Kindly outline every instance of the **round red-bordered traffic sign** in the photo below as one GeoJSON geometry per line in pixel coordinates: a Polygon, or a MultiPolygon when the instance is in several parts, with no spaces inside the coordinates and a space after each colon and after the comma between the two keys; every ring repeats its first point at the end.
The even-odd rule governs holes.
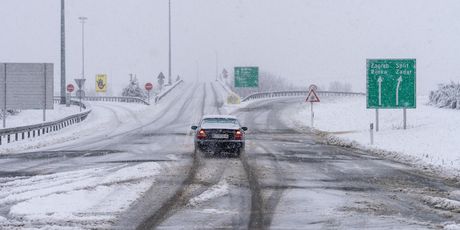
{"type": "Polygon", "coordinates": [[[153,89],[153,87],[152,83],[149,82],[145,84],[145,88],[148,92],[149,91],[153,89]]]}
{"type": "Polygon", "coordinates": [[[73,84],[68,84],[67,87],[67,91],[70,93],[74,91],[74,89],[75,89],[73,84]]]}

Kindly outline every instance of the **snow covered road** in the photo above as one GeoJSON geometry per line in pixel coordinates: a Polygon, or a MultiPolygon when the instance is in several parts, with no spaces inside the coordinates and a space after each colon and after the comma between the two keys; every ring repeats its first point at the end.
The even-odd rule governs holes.
{"type": "Polygon", "coordinates": [[[368,153],[341,147],[326,145],[316,134],[292,128],[283,118],[283,113],[296,103],[296,98],[286,98],[255,101],[233,111],[249,129],[246,150],[240,158],[224,157],[206,157],[199,153],[194,154],[190,126],[197,123],[203,114],[227,113],[228,107],[224,106],[221,85],[214,83],[182,84],[157,105],[148,107],[105,103],[93,104],[93,117],[74,131],[53,138],[77,135],[62,143],[47,141],[41,147],[30,144],[27,151],[10,149],[9,154],[0,155],[0,229],[38,228],[53,229],[188,229],[192,228],[275,229],[360,229],[364,228],[383,229],[427,229],[455,226],[460,220],[457,210],[460,187],[457,181],[447,180],[400,163],[384,159],[368,153]]]}

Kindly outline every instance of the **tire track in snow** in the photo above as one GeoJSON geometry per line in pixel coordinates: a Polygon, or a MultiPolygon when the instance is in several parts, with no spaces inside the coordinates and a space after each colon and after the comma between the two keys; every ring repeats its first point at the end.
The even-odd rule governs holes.
{"type": "MultiPolygon", "coordinates": [[[[203,154],[199,152],[194,152],[192,165],[185,180],[182,183],[173,196],[168,199],[155,213],[140,224],[136,229],[151,229],[157,227],[167,219],[172,216],[178,211],[187,206],[192,198],[196,197],[216,185],[220,182],[229,162],[228,160],[220,161],[222,160],[212,158],[204,159],[203,154]],[[206,177],[212,175],[208,178],[206,177]]],[[[205,83],[203,86],[203,96],[201,106],[201,116],[205,113],[207,103],[206,96],[208,91],[205,83]]],[[[211,84],[212,91],[214,95],[214,101],[213,105],[220,115],[220,110],[216,92],[211,84]]]]}
{"type": "MultiPolygon", "coordinates": [[[[162,204],[160,208],[153,213],[146,219],[139,224],[136,228],[137,230],[150,229],[154,228],[170,216],[181,207],[185,206],[191,197],[186,196],[188,190],[190,185],[194,182],[201,163],[197,152],[194,152],[191,167],[185,179],[181,184],[179,188],[175,191],[173,195],[162,204]]],[[[206,94],[206,88],[204,83],[203,88],[203,96],[201,102],[201,114],[204,114],[206,94]]],[[[187,105],[187,103],[182,106],[182,111],[187,105]]],[[[184,113],[178,113],[178,116],[182,116],[184,113]]],[[[189,97],[191,101],[192,97],[189,97]]]]}
{"type": "MultiPolygon", "coordinates": [[[[275,189],[270,196],[264,196],[265,192],[269,189],[262,185],[258,170],[257,163],[245,152],[241,159],[249,181],[251,193],[251,211],[248,226],[249,229],[268,229],[271,224],[274,212],[281,198],[281,196],[285,189],[281,186],[278,186],[284,189],[275,189]]],[[[273,110],[270,103],[259,102],[251,107],[251,105],[242,111],[238,109],[235,113],[243,115],[243,111],[248,111],[251,113],[246,113],[246,121],[253,124],[252,130],[259,135],[265,133],[265,130],[271,130],[275,127],[283,130],[286,128],[276,119],[278,116],[278,111],[273,110]],[[255,122],[257,117],[261,117],[268,112],[266,116],[267,119],[263,128],[259,127],[255,122]]],[[[272,160],[271,162],[274,169],[271,173],[272,173],[278,184],[283,184],[283,174],[276,156],[273,152],[273,149],[269,149],[260,143],[255,142],[255,146],[266,151],[272,160]]]]}

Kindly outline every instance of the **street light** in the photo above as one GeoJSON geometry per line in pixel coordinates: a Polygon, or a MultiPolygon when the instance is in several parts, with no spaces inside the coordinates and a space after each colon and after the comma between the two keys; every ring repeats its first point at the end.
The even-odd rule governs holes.
{"type": "Polygon", "coordinates": [[[169,84],[173,83],[171,81],[171,0],[169,0],[169,22],[168,20],[169,24],[169,65],[168,78],[168,82],[169,84]]]}
{"type": "Polygon", "coordinates": [[[76,82],[79,88],[77,92],[78,98],[79,96],[80,106],[80,111],[82,110],[81,101],[83,96],[84,98],[85,96],[85,94],[83,89],[84,87],[85,78],[84,63],[84,25],[87,18],[82,16],[78,18],[80,21],[82,25],[82,75],[80,79],[75,79],[76,82]]]}
{"type": "Polygon", "coordinates": [[[60,94],[61,96],[61,100],[60,104],[66,104],[66,83],[65,54],[65,4],[64,0],[61,0],[61,50],[61,90],[60,94]]]}
{"type": "Polygon", "coordinates": [[[80,21],[82,25],[82,79],[86,78],[85,77],[84,66],[84,25],[87,19],[87,17],[82,16],[78,18],[80,21]]]}

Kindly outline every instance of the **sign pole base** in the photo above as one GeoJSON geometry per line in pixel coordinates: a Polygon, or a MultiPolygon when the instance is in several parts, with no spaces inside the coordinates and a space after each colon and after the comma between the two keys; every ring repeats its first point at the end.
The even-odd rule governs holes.
{"type": "Polygon", "coordinates": [[[376,118],[375,116],[376,121],[375,126],[375,131],[378,132],[379,130],[379,116],[378,109],[375,110],[375,114],[376,118]]]}
{"type": "Polygon", "coordinates": [[[313,102],[311,102],[311,128],[315,127],[314,126],[314,115],[313,106],[313,102]]]}
{"type": "Polygon", "coordinates": [[[66,102],[66,107],[70,107],[71,95],[72,94],[68,93],[67,92],[66,100],[65,104],[66,102]]]}
{"type": "Polygon", "coordinates": [[[405,131],[407,126],[406,123],[407,120],[406,115],[406,108],[404,108],[403,111],[403,128],[405,131]]]}
{"type": "Polygon", "coordinates": [[[374,126],[372,122],[370,125],[370,143],[372,146],[374,142],[373,129],[374,127],[372,126],[374,126]]]}
{"type": "Polygon", "coordinates": [[[3,109],[2,113],[3,111],[3,128],[6,128],[6,109],[3,109]]]}

